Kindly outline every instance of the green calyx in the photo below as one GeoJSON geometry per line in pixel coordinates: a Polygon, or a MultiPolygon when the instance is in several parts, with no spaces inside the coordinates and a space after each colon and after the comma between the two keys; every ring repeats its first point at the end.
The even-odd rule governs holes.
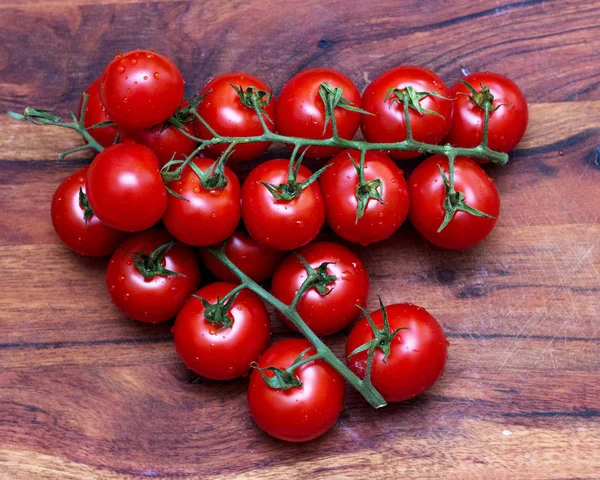
{"type": "Polygon", "coordinates": [[[480,84],[481,91],[479,92],[469,83],[463,80],[459,80],[469,91],[469,93],[460,92],[458,94],[467,95],[472,103],[477,106],[483,110],[486,110],[486,106],[487,104],[488,112],[492,112],[507,104],[500,104],[493,108],[493,103],[495,98],[488,87],[481,83],[480,84]]]}
{"type": "Polygon", "coordinates": [[[402,104],[406,104],[421,115],[429,114],[444,118],[441,114],[433,110],[425,109],[420,105],[420,101],[427,96],[432,96],[446,100],[450,100],[449,98],[445,97],[438,93],[433,91],[417,91],[410,85],[402,89],[394,88],[390,88],[386,94],[385,101],[390,103],[390,107],[395,102],[402,104]]]}
{"type": "Polygon", "coordinates": [[[271,366],[262,368],[258,366],[257,362],[252,362],[251,366],[258,370],[263,380],[269,387],[286,391],[292,388],[298,388],[302,386],[302,382],[294,373],[295,370],[301,366],[321,358],[319,354],[304,358],[305,356],[313,347],[311,346],[299,354],[291,365],[285,369],[271,366]],[[273,373],[273,376],[268,376],[264,374],[265,371],[269,371],[273,373]]]}
{"type": "Polygon", "coordinates": [[[299,290],[297,295],[300,296],[305,292],[311,288],[315,288],[319,293],[320,295],[325,296],[331,293],[332,289],[326,287],[337,280],[336,276],[327,273],[328,265],[336,263],[334,262],[325,262],[321,264],[315,270],[299,253],[293,252],[303,265],[306,270],[308,275],[299,290]]]}
{"type": "Polygon", "coordinates": [[[270,103],[273,97],[271,91],[258,89],[257,87],[251,86],[244,89],[241,85],[237,86],[230,83],[231,87],[236,91],[242,105],[251,109],[257,109],[261,114],[266,119],[272,124],[274,123],[263,108],[270,103]]]}
{"type": "Polygon", "coordinates": [[[89,220],[94,214],[91,208],[88,200],[86,195],[80,186],[79,193],[79,203],[84,212],[84,227],[86,227],[89,220]]]}
{"type": "Polygon", "coordinates": [[[355,223],[358,223],[359,219],[363,216],[370,199],[374,199],[381,204],[385,204],[382,195],[383,182],[379,179],[375,179],[368,181],[365,180],[364,173],[365,151],[361,151],[360,165],[356,163],[352,156],[348,152],[348,155],[357,173],[359,179],[355,195],[357,202],[357,210],[355,223]]]}
{"type": "Polygon", "coordinates": [[[220,327],[214,334],[216,334],[226,329],[230,328],[233,324],[233,320],[229,312],[238,295],[239,290],[231,294],[231,292],[222,299],[218,298],[216,303],[212,304],[204,298],[195,295],[191,295],[202,302],[204,309],[204,318],[207,322],[220,327]]]}
{"type": "Polygon", "coordinates": [[[156,276],[177,276],[186,277],[183,274],[166,269],[163,264],[164,258],[169,249],[175,245],[176,241],[171,241],[160,246],[149,254],[142,252],[137,252],[133,253],[133,262],[136,268],[139,272],[146,280],[150,280],[156,276]]]}
{"type": "Polygon", "coordinates": [[[184,128],[184,124],[193,122],[195,118],[194,114],[197,110],[198,106],[210,91],[201,96],[193,96],[183,100],[189,104],[182,108],[179,106],[173,115],[166,120],[162,127],[161,131],[163,131],[171,125],[179,129],[184,128]]]}
{"type": "MultiPolygon", "coordinates": [[[[289,164],[288,175],[288,179],[287,183],[278,184],[273,184],[266,182],[259,182],[265,186],[276,200],[289,201],[299,196],[302,192],[305,189],[319,178],[319,177],[330,165],[329,163],[315,172],[306,180],[302,182],[298,182],[297,179],[298,174],[306,149],[297,161],[294,160],[295,155],[293,154],[289,164]]],[[[297,149],[293,152],[296,153],[297,149]]]]}
{"type": "Polygon", "coordinates": [[[343,97],[343,89],[338,87],[334,88],[325,82],[320,84],[319,92],[318,92],[325,106],[325,121],[323,130],[324,134],[328,125],[331,120],[333,126],[335,136],[337,136],[337,130],[335,126],[334,116],[334,109],[338,107],[355,112],[370,115],[374,115],[369,112],[367,112],[353,105],[350,101],[343,97]]]}

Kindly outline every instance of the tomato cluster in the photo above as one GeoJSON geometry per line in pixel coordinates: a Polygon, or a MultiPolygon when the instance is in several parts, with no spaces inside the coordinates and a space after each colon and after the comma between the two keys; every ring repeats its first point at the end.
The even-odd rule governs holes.
{"type": "Polygon", "coordinates": [[[184,81],[174,62],[156,52],[139,50],[117,55],[86,91],[80,107],[82,124],[103,149],[88,166],[76,172],[60,185],[52,201],[52,221],[59,236],[70,249],[87,256],[112,255],[106,274],[107,289],[116,307],[133,320],[155,323],[176,319],[172,330],[176,349],[186,366],[198,374],[218,381],[246,376],[253,366],[248,393],[249,409],[257,424],[271,435],[289,441],[307,441],[324,433],[334,424],[343,407],[345,381],[324,354],[305,339],[287,339],[268,347],[271,332],[270,315],[263,301],[294,310],[302,319],[282,318],[291,329],[326,336],[344,330],[362,315],[350,332],[346,347],[347,367],[361,379],[369,375],[373,386],[387,402],[403,401],[429,389],[442,374],[447,358],[447,340],[438,322],[422,308],[409,304],[384,306],[370,315],[365,311],[370,283],[366,267],[352,250],[340,243],[315,241],[326,222],[341,239],[365,246],[389,238],[407,219],[430,242],[442,248],[463,249],[479,243],[491,233],[500,210],[499,195],[491,178],[475,160],[455,153],[509,152],[523,136],[527,122],[527,103],[516,84],[492,72],[469,75],[449,89],[438,75],[420,66],[402,66],[389,70],[369,84],[362,96],[348,76],[323,68],[302,71],[286,83],[277,99],[264,81],[238,71],[213,78],[195,98],[183,99],[184,81]],[[291,145],[291,159],[273,159],[258,163],[242,183],[236,174],[236,163],[258,159],[274,141],[291,145]],[[407,180],[396,162],[419,157],[427,147],[449,141],[452,147],[419,163],[407,180]],[[200,286],[200,261],[219,281],[200,286]],[[213,249],[220,249],[238,270],[236,274],[215,257],[213,249]],[[351,141],[359,129],[367,142],[351,141]],[[301,163],[312,157],[316,173],[301,163]],[[270,280],[270,294],[256,283],[270,280]]]}

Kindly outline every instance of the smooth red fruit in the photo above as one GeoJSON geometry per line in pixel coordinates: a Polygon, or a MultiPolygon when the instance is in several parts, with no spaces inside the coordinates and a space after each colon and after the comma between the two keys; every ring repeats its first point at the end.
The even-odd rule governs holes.
{"type": "Polygon", "coordinates": [[[478,217],[462,211],[457,211],[451,221],[441,232],[437,231],[444,220],[445,212],[444,208],[445,188],[438,166],[439,164],[448,178],[448,158],[437,154],[427,159],[413,171],[408,180],[411,203],[409,213],[409,220],[413,225],[427,240],[440,247],[459,250],[473,246],[487,237],[495,226],[500,210],[500,198],[492,178],[474,161],[465,157],[456,157],[455,162],[454,182],[456,191],[464,193],[466,204],[495,218],[478,217]]]}
{"type": "Polygon", "coordinates": [[[163,265],[166,269],[182,275],[156,275],[150,279],[145,279],[135,265],[134,258],[136,253],[143,252],[148,255],[159,247],[174,240],[165,230],[149,230],[132,235],[113,253],[106,272],[106,282],[112,301],[125,315],[134,320],[151,323],[158,323],[174,318],[188,298],[196,289],[200,281],[199,266],[193,249],[179,242],[175,243],[165,254],[163,265]]]}
{"type": "MultiPolygon", "coordinates": [[[[117,126],[110,126],[92,129],[89,128],[100,123],[106,122],[111,120],[106,113],[105,109],[100,100],[99,90],[100,78],[96,78],[87,88],[84,92],[89,95],[84,114],[84,125],[90,134],[102,147],[106,148],[114,143],[118,130],[117,126]]],[[[83,100],[82,95],[77,112],[80,116],[83,100]]]]}
{"type": "Polygon", "coordinates": [[[322,174],[319,181],[324,197],[328,225],[342,238],[365,246],[388,238],[401,226],[407,216],[409,205],[408,188],[401,169],[383,152],[367,151],[365,158],[365,178],[367,182],[378,178],[383,183],[379,189],[384,204],[372,198],[368,200],[363,216],[356,222],[357,202],[356,194],[359,178],[350,156],[359,165],[361,156],[357,151],[347,150],[335,156],[330,162],[331,166],[322,174]]]}
{"type": "MultiPolygon", "coordinates": [[[[222,189],[206,189],[202,185],[199,177],[188,164],[183,171],[180,179],[168,183],[168,188],[187,199],[186,201],[172,195],[168,195],[168,202],[166,210],[163,216],[163,222],[166,228],[179,240],[194,246],[206,246],[213,245],[226,239],[235,231],[240,219],[240,184],[234,172],[226,166],[223,171],[227,179],[227,186],[222,189]]],[[[207,171],[213,167],[215,160],[197,157],[192,161],[202,172],[207,171]]]]}
{"type": "Polygon", "coordinates": [[[91,256],[103,256],[110,255],[126,237],[126,233],[118,231],[101,223],[94,214],[85,222],[84,211],[80,203],[80,188],[85,195],[85,181],[89,166],[85,166],[61,182],[52,199],[51,210],[52,223],[57,234],[63,243],[72,250],[82,255],[91,256]]]}
{"type": "MultiPolygon", "coordinates": [[[[261,282],[271,277],[284,254],[280,251],[274,250],[257,242],[244,232],[238,230],[230,237],[225,241],[224,252],[227,257],[231,261],[255,282],[261,282]]],[[[238,277],[234,274],[204,248],[200,248],[200,255],[203,262],[207,267],[218,279],[229,282],[235,283],[239,283],[238,277]]],[[[212,247],[218,249],[222,248],[222,244],[219,244],[212,247]]]]}
{"type": "Polygon", "coordinates": [[[100,90],[101,103],[106,107],[106,112],[112,121],[121,127],[132,130],[148,129],[154,126],[161,124],[173,114],[182,101],[184,93],[184,81],[180,71],[170,59],[151,50],[136,50],[123,54],[117,54],[114,59],[106,67],[101,77],[100,90]]]}
{"type": "MultiPolygon", "coordinates": [[[[409,86],[413,87],[416,92],[424,92],[431,91],[442,95],[445,99],[429,95],[420,100],[419,104],[425,109],[437,112],[442,117],[429,113],[420,113],[413,108],[409,109],[410,126],[414,140],[431,144],[436,144],[443,140],[449,130],[452,119],[453,107],[452,96],[449,90],[441,78],[433,72],[425,68],[416,66],[400,66],[387,71],[370,83],[363,94],[361,108],[374,115],[361,115],[361,130],[366,140],[373,143],[392,143],[404,141],[406,137],[406,129],[403,103],[394,100],[394,94],[386,100],[389,89],[403,89],[409,86]]],[[[418,157],[421,153],[413,151],[395,151],[388,152],[393,159],[408,159],[418,157]]]]}
{"type": "MultiPolygon", "coordinates": [[[[234,72],[218,76],[210,81],[202,90],[201,95],[207,95],[198,106],[198,113],[219,135],[231,137],[243,137],[258,136],[263,134],[263,129],[258,116],[254,108],[244,105],[233,86],[240,87],[245,90],[249,87],[264,91],[270,91],[269,87],[262,81],[254,76],[238,72],[234,72]]],[[[269,148],[270,142],[239,144],[235,146],[229,161],[243,161],[257,158],[269,148]]],[[[276,97],[272,96],[268,104],[263,107],[265,123],[270,131],[275,132],[276,97]]],[[[227,148],[229,144],[217,144],[207,148],[204,153],[213,158],[218,158],[227,148]]],[[[200,121],[196,120],[196,127],[199,138],[210,139],[214,137],[200,121]]]]}
{"type": "MultiPolygon", "coordinates": [[[[177,317],[172,331],[177,352],[187,367],[201,376],[216,380],[227,380],[248,375],[251,362],[256,360],[268,345],[270,334],[270,323],[268,311],[258,296],[246,288],[239,292],[227,314],[233,322],[231,326],[227,328],[208,322],[204,316],[205,308],[200,300],[193,297],[188,300],[177,317]]],[[[206,285],[194,294],[213,304],[227,295],[237,285],[229,283],[220,282],[206,285]]]]}
{"type": "Polygon", "coordinates": [[[152,151],[146,147],[133,143],[124,143],[109,147],[97,155],[89,167],[86,184],[86,189],[90,206],[101,222],[118,230],[132,232],[144,230],[156,224],[161,218],[167,206],[167,193],[159,169],[159,161],[152,151]]]}
{"type": "MultiPolygon", "coordinates": [[[[290,79],[284,86],[279,96],[277,106],[277,130],[282,135],[314,139],[330,139],[333,133],[331,120],[324,131],[326,114],[325,106],[319,94],[320,85],[327,82],[332,88],[343,88],[343,97],[358,108],[361,102],[360,93],[352,81],[340,72],[325,68],[316,68],[302,71],[290,79]]],[[[352,139],[358,128],[360,121],[360,113],[336,107],[334,113],[339,136],[344,139],[352,139]]],[[[342,148],[330,147],[318,147],[312,146],[307,149],[305,156],[309,158],[320,158],[329,157],[339,152],[342,148]]]]}
{"type": "MultiPolygon", "coordinates": [[[[371,374],[371,382],[387,402],[400,402],[425,392],[441,377],[446,364],[448,342],[440,325],[424,308],[405,303],[386,306],[390,328],[392,332],[398,328],[407,328],[398,332],[391,342],[389,355],[384,361],[384,353],[378,347],[374,353],[371,374]]],[[[362,318],[353,328],[348,338],[345,351],[349,368],[360,378],[365,378],[367,361],[367,350],[348,357],[355,349],[373,340],[373,332],[366,318],[362,318]]],[[[379,310],[370,314],[373,321],[378,328],[383,328],[383,315],[379,310]]]]}
{"type": "MultiPolygon", "coordinates": [[[[354,253],[341,245],[331,242],[314,242],[296,251],[316,271],[321,264],[328,263],[327,274],[336,277],[334,281],[326,285],[327,291],[326,295],[321,295],[316,288],[310,288],[301,298],[296,309],[300,316],[315,334],[322,336],[333,334],[343,329],[359,316],[360,310],[357,306],[366,307],[369,290],[369,278],[364,265],[354,253]]],[[[274,296],[285,304],[291,304],[297,292],[308,276],[307,270],[298,257],[292,253],[277,268],[273,277],[271,291],[274,296]]],[[[286,319],[286,324],[293,329],[297,329],[286,319]]]]}
{"type": "MultiPolygon", "coordinates": [[[[528,121],[528,107],[525,97],[517,85],[511,80],[504,76],[489,72],[480,72],[467,75],[462,80],[472,85],[476,91],[481,92],[481,84],[489,88],[491,93],[494,97],[493,108],[500,107],[489,114],[488,145],[490,149],[500,152],[509,152],[515,148],[524,135],[528,121]]],[[[470,92],[466,86],[458,82],[451,88],[451,94],[454,98],[455,111],[450,129],[445,141],[457,147],[475,147],[481,144],[483,134],[484,110],[472,102],[469,97],[470,92]]]]}
{"type": "MultiPolygon", "coordinates": [[[[320,188],[316,181],[309,185],[296,197],[289,201],[275,199],[262,182],[270,183],[276,185],[287,183],[289,160],[281,159],[266,161],[259,165],[250,173],[242,187],[242,215],[246,228],[254,240],[273,249],[280,250],[292,250],[300,247],[315,239],[325,221],[325,209],[320,188]]],[[[310,171],[301,164],[297,178],[298,183],[305,181],[312,175],[310,171]]]]}
{"type": "MultiPolygon", "coordinates": [[[[271,436],[285,441],[302,442],[314,439],[324,434],[334,425],[343,409],[345,389],[344,381],[340,374],[323,360],[317,360],[298,367],[293,374],[302,382],[302,386],[285,390],[272,388],[265,383],[257,369],[252,372],[248,392],[248,402],[251,415],[259,427],[271,436]]],[[[302,352],[312,346],[305,339],[287,339],[270,346],[259,359],[258,366],[262,368],[272,366],[283,369],[288,368],[302,352]]],[[[305,356],[315,355],[314,348],[307,352],[305,356]]],[[[271,371],[263,371],[266,376],[274,376],[271,371]]]]}

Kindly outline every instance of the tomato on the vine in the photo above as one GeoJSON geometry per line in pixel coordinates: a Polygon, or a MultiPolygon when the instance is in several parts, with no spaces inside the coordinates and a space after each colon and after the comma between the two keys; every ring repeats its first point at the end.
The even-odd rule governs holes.
{"type": "Polygon", "coordinates": [[[67,247],[82,255],[91,256],[103,256],[110,255],[126,237],[126,233],[114,229],[105,225],[93,214],[87,200],[85,184],[88,166],[84,166],[66,179],[61,183],[54,194],[51,205],[51,215],[54,228],[58,236],[67,247]]]}
{"type": "Polygon", "coordinates": [[[500,210],[500,198],[492,178],[474,161],[465,157],[456,157],[454,165],[454,186],[458,196],[464,195],[462,202],[468,206],[492,217],[475,216],[471,213],[457,209],[449,223],[441,231],[438,231],[445,218],[446,185],[440,171],[442,169],[446,178],[449,177],[447,156],[436,155],[425,160],[412,172],[408,180],[410,199],[409,221],[427,240],[440,247],[459,250],[473,246],[487,237],[495,226],[500,210]]]}
{"type": "MultiPolygon", "coordinates": [[[[118,132],[118,127],[113,125],[99,128],[89,129],[93,126],[105,122],[112,121],[106,113],[105,109],[100,100],[99,90],[100,78],[96,78],[87,88],[84,93],[89,95],[84,114],[84,126],[88,132],[102,147],[106,148],[114,143],[118,132]]],[[[83,97],[82,95],[77,113],[80,115],[83,102],[83,97]]]]}
{"type": "Polygon", "coordinates": [[[408,212],[409,204],[408,188],[401,169],[383,152],[366,151],[364,166],[364,185],[359,188],[360,180],[356,165],[360,165],[360,153],[352,150],[345,150],[330,160],[330,167],[325,170],[319,181],[324,197],[328,225],[342,238],[365,246],[388,238],[402,225],[408,212]],[[361,203],[365,204],[364,212],[357,222],[357,211],[361,203]]]}
{"type": "Polygon", "coordinates": [[[161,124],[173,114],[182,101],[184,93],[184,81],[180,71],[170,59],[151,50],[136,50],[123,54],[118,53],[105,69],[101,77],[100,90],[100,98],[110,119],[121,127],[132,130],[146,129],[161,124]]]}
{"type": "Polygon", "coordinates": [[[167,206],[167,194],[159,169],[159,160],[149,148],[133,143],[124,143],[111,146],[98,154],[89,167],[86,184],[86,190],[91,208],[100,221],[116,229],[129,232],[140,231],[151,227],[160,220],[167,206]]]}
{"type": "Polygon", "coordinates": [[[215,161],[208,158],[197,157],[191,161],[202,173],[202,179],[189,163],[184,169],[180,179],[169,182],[166,186],[177,194],[183,196],[186,200],[181,199],[170,193],[165,213],[162,219],[167,230],[179,240],[194,246],[210,246],[225,240],[235,231],[240,219],[240,187],[238,178],[232,170],[225,166],[221,178],[221,182],[226,182],[226,186],[218,185],[218,178],[210,175],[215,161]]]}
{"type": "MultiPolygon", "coordinates": [[[[387,71],[369,84],[363,94],[361,108],[372,115],[361,115],[361,130],[366,140],[373,143],[392,143],[404,141],[406,137],[406,128],[404,108],[404,98],[409,102],[409,116],[411,132],[414,140],[426,143],[436,144],[443,140],[450,128],[453,111],[453,104],[450,91],[440,77],[426,68],[415,66],[400,66],[387,71]]],[[[418,157],[421,153],[414,151],[390,151],[389,155],[395,159],[408,159],[418,157]]]]}
{"type": "MultiPolygon", "coordinates": [[[[220,244],[213,247],[216,249],[224,248],[224,252],[228,259],[238,267],[244,273],[256,282],[261,282],[271,277],[284,254],[283,252],[272,249],[257,242],[244,231],[238,230],[231,235],[224,243],[224,247],[220,244]]],[[[208,252],[206,248],[200,248],[200,255],[203,262],[206,266],[218,279],[229,282],[235,283],[239,283],[238,277],[234,274],[218,260],[208,252]]]]}
{"type": "MultiPolygon", "coordinates": [[[[331,242],[314,242],[298,250],[297,255],[291,254],[278,266],[273,276],[271,292],[275,297],[287,305],[291,304],[304,282],[310,277],[310,288],[302,294],[296,308],[299,315],[315,334],[322,336],[333,334],[348,326],[360,313],[358,306],[365,308],[369,290],[369,278],[364,265],[354,253],[341,245],[331,242]],[[298,254],[312,269],[310,274],[298,254]]],[[[286,325],[295,330],[291,323],[285,318],[286,325]]]]}
{"type": "Polygon", "coordinates": [[[128,318],[149,323],[158,323],[174,318],[188,298],[197,287],[200,281],[199,267],[194,251],[190,246],[174,241],[173,237],[163,230],[148,230],[130,236],[114,253],[109,263],[106,273],[106,282],[112,301],[128,318]]]}
{"type": "MultiPolygon", "coordinates": [[[[206,95],[198,107],[198,112],[204,121],[221,136],[235,137],[243,137],[258,136],[263,134],[263,128],[249,96],[244,93],[252,86],[252,92],[256,94],[260,91],[266,92],[259,101],[265,123],[270,131],[275,132],[276,113],[275,98],[271,93],[270,89],[263,81],[251,75],[238,72],[234,72],[218,76],[210,81],[203,89],[200,95],[206,95]]],[[[230,156],[230,161],[243,161],[258,157],[269,148],[270,142],[236,144],[230,156]]],[[[204,154],[217,159],[227,148],[228,144],[223,143],[212,145],[205,149],[204,154]]],[[[199,138],[206,139],[214,137],[202,122],[195,120],[199,138]]]]}
{"type": "Polygon", "coordinates": [[[495,151],[507,153],[514,149],[523,137],[528,123],[528,107],[525,97],[517,85],[510,79],[499,74],[488,72],[480,72],[468,75],[461,80],[472,87],[475,93],[461,82],[457,82],[451,89],[451,95],[455,98],[454,105],[454,114],[450,129],[445,141],[457,147],[466,147],[471,148],[480,145],[482,141],[484,121],[484,105],[487,100],[490,104],[488,135],[488,147],[495,151]]]}
{"type": "Polygon", "coordinates": [[[248,389],[248,402],[251,415],[258,426],[271,436],[283,440],[294,442],[302,442],[314,439],[324,434],[334,425],[343,409],[345,389],[344,379],[336,370],[322,359],[315,360],[298,367],[290,374],[286,371],[303,352],[308,350],[301,358],[306,358],[317,353],[306,339],[287,339],[274,344],[265,351],[258,361],[258,367],[252,372],[248,389]],[[274,367],[282,370],[288,381],[296,385],[288,389],[274,388],[266,383],[262,375],[272,379],[274,373],[269,370],[259,370],[274,367]]]}
{"type": "Polygon", "coordinates": [[[311,176],[310,170],[300,164],[294,183],[288,183],[289,160],[276,159],[264,162],[251,171],[242,188],[242,216],[248,232],[257,242],[277,250],[292,250],[308,243],[316,238],[325,220],[325,208],[320,188],[316,181],[303,185],[311,176]],[[287,195],[291,188],[294,197],[289,200],[278,198],[287,195]],[[269,188],[264,184],[270,184],[269,188]]]}
{"type": "Polygon", "coordinates": [[[176,349],[178,354],[187,367],[201,376],[215,380],[228,380],[249,374],[251,362],[255,361],[268,345],[270,334],[270,323],[268,311],[258,296],[249,290],[244,289],[229,297],[230,292],[238,285],[222,282],[218,282],[203,287],[190,298],[178,314],[172,330],[176,349]]]}
{"type": "Polygon", "coordinates": [[[447,359],[448,342],[440,325],[425,309],[411,304],[395,304],[384,307],[388,318],[387,330],[382,310],[371,313],[370,317],[378,330],[377,341],[373,331],[365,316],[354,326],[348,338],[345,351],[349,368],[360,378],[365,378],[369,348],[353,354],[360,347],[368,344],[374,348],[370,379],[373,385],[387,402],[400,402],[421,394],[432,386],[442,375],[447,359]]]}
{"type": "MultiPolygon", "coordinates": [[[[322,83],[327,83],[332,89],[341,88],[343,97],[346,102],[341,102],[334,110],[334,116],[340,138],[351,140],[358,128],[361,116],[359,112],[344,108],[343,104],[346,103],[353,107],[359,108],[361,100],[360,93],[354,84],[348,77],[337,71],[325,68],[315,68],[302,71],[290,79],[284,86],[279,96],[277,106],[277,130],[281,135],[307,138],[312,139],[330,139],[333,133],[331,119],[326,123],[326,110],[324,102],[319,93],[322,83]]],[[[334,147],[312,146],[306,150],[305,157],[310,158],[318,158],[329,157],[339,152],[341,148],[334,147]]]]}

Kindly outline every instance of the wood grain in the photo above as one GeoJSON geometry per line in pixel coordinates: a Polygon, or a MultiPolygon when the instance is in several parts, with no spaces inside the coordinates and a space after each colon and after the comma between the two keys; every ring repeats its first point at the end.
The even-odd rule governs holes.
{"type": "MultiPolygon", "coordinates": [[[[80,93],[116,52],[138,47],[154,48],[173,57],[186,75],[188,93],[197,92],[210,76],[233,70],[251,71],[280,89],[286,79],[302,68],[328,66],[346,72],[361,88],[386,69],[402,63],[423,64],[452,82],[464,71],[495,70],[515,78],[531,103],[529,131],[506,167],[488,167],[503,198],[497,229],[482,245],[462,253],[442,251],[424,243],[408,224],[389,240],[357,252],[368,266],[373,286],[369,303],[374,309],[378,290],[386,302],[409,301],[423,305],[441,321],[451,343],[447,372],[431,391],[411,401],[373,412],[355,392],[348,392],[345,410],[334,430],[307,445],[287,445],[271,439],[253,425],[245,403],[246,380],[220,384],[195,377],[177,360],[168,325],[147,326],[128,321],[111,305],[104,287],[105,260],[84,259],[66,250],[53,233],[49,217],[49,200],[60,181],[90,159],[85,153],[57,161],[57,153],[81,142],[73,133],[0,119],[0,263],[3,281],[0,290],[0,479],[278,478],[600,478],[600,328],[600,206],[600,72],[598,68],[600,9],[598,2],[525,0],[424,2],[383,0],[331,2],[219,1],[74,0],[4,1],[0,5],[0,109],[21,109],[27,105],[56,108],[61,115],[76,107],[80,93]]],[[[341,356],[345,337],[342,332],[327,341],[341,356]]],[[[284,326],[274,318],[274,340],[289,335],[284,326]]]]}

